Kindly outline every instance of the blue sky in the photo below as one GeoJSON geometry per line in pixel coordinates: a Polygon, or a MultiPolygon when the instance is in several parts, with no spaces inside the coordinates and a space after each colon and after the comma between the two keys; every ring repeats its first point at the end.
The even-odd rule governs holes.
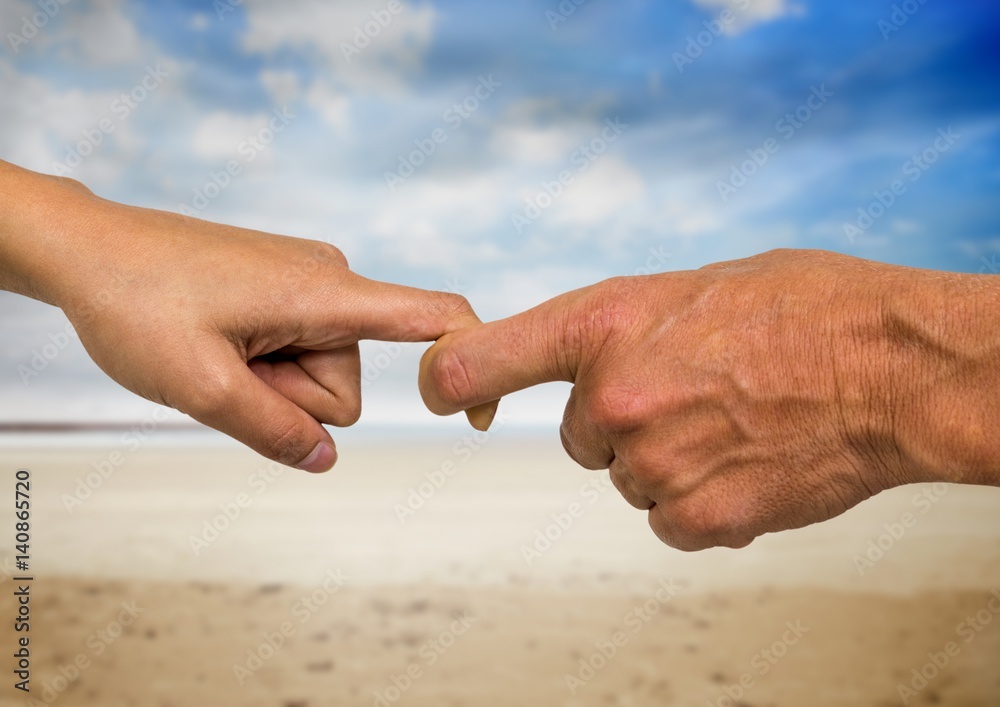
{"type": "MultiPolygon", "coordinates": [[[[333,242],[343,248],[355,269],[368,276],[431,288],[461,290],[486,319],[507,316],[560,293],[614,275],[689,268],[781,247],[823,248],[899,264],[972,272],[1000,270],[1000,48],[996,43],[1000,6],[986,0],[841,3],[812,0],[546,1],[322,2],[132,2],[71,0],[34,33],[24,26],[46,3],[9,0],[0,7],[0,93],[0,158],[49,173],[108,119],[112,127],[70,173],[108,198],[169,210],[198,205],[203,218],[333,242]],[[253,143],[276,110],[292,117],[267,145],[253,143]],[[236,160],[241,172],[216,194],[211,177],[236,160]],[[608,119],[628,127],[610,141],[600,137],[608,119]],[[387,173],[399,173],[401,162],[413,166],[413,175],[387,185],[387,173]],[[545,192],[562,172],[570,177],[554,199],[545,192]],[[882,209],[876,197],[895,183],[892,206],[882,209]],[[121,93],[142,97],[129,107],[121,93]]],[[[70,416],[118,418],[139,415],[149,407],[105,380],[74,342],[25,386],[18,369],[65,324],[58,311],[0,293],[0,420],[70,416]]],[[[407,347],[367,388],[366,421],[425,421],[412,380],[420,347],[407,347]]],[[[566,390],[557,387],[519,396],[509,408],[524,421],[556,421],[566,390]]],[[[364,352],[371,362],[380,350],[375,344],[364,352]]]]}

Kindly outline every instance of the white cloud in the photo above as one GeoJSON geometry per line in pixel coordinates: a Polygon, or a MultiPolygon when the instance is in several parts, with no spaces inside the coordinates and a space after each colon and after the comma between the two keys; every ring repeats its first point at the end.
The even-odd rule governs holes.
{"type": "Polygon", "coordinates": [[[676,189],[667,190],[675,197],[663,199],[662,216],[655,221],[667,227],[679,235],[685,237],[692,237],[719,230],[723,222],[714,204],[706,203],[704,196],[692,194],[690,199],[683,199],[676,196],[683,190],[683,185],[678,184],[676,189]]]}
{"type": "Polygon", "coordinates": [[[316,81],[309,90],[306,97],[307,103],[319,112],[326,123],[340,133],[346,132],[349,127],[349,120],[350,100],[347,96],[336,91],[321,81],[316,81]]]}
{"type": "Polygon", "coordinates": [[[622,208],[639,204],[644,199],[645,183],[641,176],[620,158],[615,156],[608,156],[599,159],[584,173],[576,178],[553,207],[553,221],[564,224],[585,225],[589,227],[599,226],[622,208]]]}
{"type": "Polygon", "coordinates": [[[922,225],[915,221],[904,219],[894,219],[891,224],[894,234],[909,235],[922,231],[923,229],[922,225]]]}
{"type": "Polygon", "coordinates": [[[243,115],[225,111],[216,111],[206,116],[197,127],[192,138],[192,152],[198,156],[209,160],[236,158],[238,145],[250,135],[254,135],[267,123],[268,115],[243,115]]]}
{"type": "MultiPolygon", "coordinates": [[[[109,115],[109,109],[117,94],[107,91],[86,92],[79,89],[60,91],[45,78],[20,72],[6,60],[0,59],[0,95],[17,97],[7,103],[6,109],[0,113],[0,151],[5,159],[25,167],[48,173],[53,171],[53,163],[57,160],[64,161],[66,149],[77,144],[83,138],[82,131],[94,128],[99,120],[109,115]]],[[[109,157],[106,145],[100,145],[84,162],[83,171],[92,178],[107,179],[123,170],[126,164],[121,155],[116,159],[109,157]]],[[[128,126],[120,126],[115,135],[102,137],[109,143],[114,142],[119,148],[123,147],[123,136],[128,126]]]]}
{"type": "MultiPolygon", "coordinates": [[[[175,62],[159,53],[155,43],[141,38],[123,0],[98,0],[58,4],[59,12],[9,60],[0,57],[0,94],[9,97],[0,116],[0,149],[4,158],[26,167],[48,173],[57,170],[56,161],[66,163],[76,149],[87,151],[81,164],[69,174],[97,188],[114,183],[148,143],[148,136],[134,115],[154,113],[146,104],[132,110],[124,117],[113,109],[120,96],[131,91],[146,74],[146,66],[164,66],[169,72],[166,86],[146,94],[151,105],[170,89],[176,70],[175,62]],[[92,68],[101,88],[62,88],[66,84],[43,67],[51,64],[92,68]],[[110,119],[114,127],[110,135],[97,130],[100,121],[110,119]],[[29,55],[46,58],[43,64],[23,63],[29,55]],[[108,77],[116,81],[109,86],[108,77]]],[[[0,25],[19,32],[24,18],[40,12],[37,3],[12,0],[0,4],[0,25]]]]}
{"type": "Polygon", "coordinates": [[[958,250],[975,260],[971,269],[975,271],[977,266],[983,274],[989,273],[996,274],[1000,273],[1000,236],[979,241],[973,241],[963,240],[956,243],[958,250]]]}
{"type": "MultiPolygon", "coordinates": [[[[420,93],[403,89],[421,68],[435,34],[435,16],[429,5],[414,1],[349,62],[341,48],[388,0],[349,2],[244,0],[249,24],[243,41],[254,62],[219,66],[238,80],[260,80],[267,105],[224,107],[198,89],[210,83],[184,80],[199,71],[194,53],[184,55],[184,65],[73,174],[111,198],[173,209],[228,159],[239,159],[238,144],[267,124],[270,105],[308,106],[330,129],[309,116],[265,151],[266,169],[249,166],[203,214],[209,219],[302,237],[325,238],[343,248],[360,272],[383,279],[444,289],[456,278],[486,318],[512,314],[566,290],[643,267],[651,246],[665,246],[674,256],[663,268],[691,267],[784,244],[810,243],[823,228],[824,237],[842,237],[842,223],[818,224],[806,235],[794,220],[803,196],[859,159],[906,159],[935,136],[911,128],[830,145],[805,133],[727,204],[719,200],[715,186],[746,147],[722,114],[694,105],[686,119],[639,122],[522,234],[516,234],[509,217],[564,168],[572,151],[598,134],[600,120],[617,108],[615,96],[601,93],[584,105],[556,92],[538,98],[521,96],[515,85],[463,127],[404,184],[390,194],[379,175],[396,166],[392,155],[441,123],[441,109],[464,93],[447,70],[420,93]]],[[[74,0],[19,57],[0,57],[0,94],[8,98],[0,115],[0,157],[47,172],[63,150],[108,113],[111,102],[141,77],[146,63],[162,59],[152,38],[138,37],[121,2],[74,0]],[[89,72],[85,87],[65,88],[72,65],[89,72]],[[86,32],[75,39],[78,14],[86,32]],[[29,53],[43,61],[19,64],[29,53]]],[[[7,413],[77,415],[89,412],[48,404],[71,395],[58,386],[75,381],[71,396],[121,410],[137,400],[118,390],[77,350],[27,393],[14,375],[0,376],[0,417],[7,413]]],[[[0,349],[14,365],[59,322],[33,309],[15,317],[10,301],[0,294],[0,329],[11,334],[0,349]]],[[[376,387],[395,397],[384,409],[404,420],[420,402],[411,389],[415,358],[376,387]]],[[[795,0],[751,0],[739,29],[796,13],[795,0]]],[[[36,4],[26,0],[0,0],[0,22],[16,25],[36,4]]],[[[997,239],[967,245],[974,271],[1000,251],[997,239]]],[[[696,0],[706,20],[742,0],[696,0]]],[[[857,246],[878,254],[888,241],[875,234],[857,246]]],[[[963,124],[962,145],[972,146],[985,134],[963,124]]],[[[186,9],[180,18],[197,30],[204,23],[186,9]]],[[[649,92],[666,91],[657,75],[649,75],[649,92]]],[[[909,228],[886,219],[885,227],[909,228]]]]}
{"type": "Polygon", "coordinates": [[[392,90],[400,87],[404,78],[421,69],[424,55],[431,42],[435,18],[434,10],[429,4],[418,6],[402,1],[402,11],[395,15],[389,12],[385,0],[361,0],[349,3],[330,3],[323,0],[289,0],[280,4],[262,0],[247,0],[244,4],[249,27],[244,38],[244,48],[248,51],[268,54],[286,47],[317,53],[324,60],[328,74],[338,83],[357,89],[374,90],[392,90]]]}
{"type": "Polygon", "coordinates": [[[207,15],[203,13],[197,13],[192,16],[190,26],[197,31],[204,31],[208,26],[210,21],[207,15]]]}
{"type": "Polygon", "coordinates": [[[556,263],[551,265],[539,266],[525,265],[515,269],[500,270],[489,280],[489,292],[479,288],[470,291],[470,296],[476,303],[485,302],[489,304],[489,313],[506,317],[525,311],[566,292],[588,286],[606,278],[601,269],[577,263],[569,264],[556,263]]]}
{"type": "Polygon", "coordinates": [[[19,0],[5,0],[0,6],[0,25],[4,30],[4,45],[8,31],[22,32],[27,17],[33,29],[26,45],[18,45],[16,54],[43,54],[54,48],[59,59],[66,62],[79,62],[86,66],[99,67],[137,63],[148,48],[141,39],[133,21],[126,13],[124,0],[93,0],[89,2],[51,2],[57,11],[53,13],[40,10],[40,5],[19,0]],[[29,20],[39,14],[51,16],[43,26],[29,20]]]}
{"type": "Polygon", "coordinates": [[[76,42],[84,59],[91,65],[123,64],[137,61],[142,53],[139,36],[132,21],[123,13],[123,0],[94,0],[73,16],[68,36],[76,42]]]}
{"type": "Polygon", "coordinates": [[[528,125],[501,125],[494,134],[492,142],[495,150],[509,159],[523,163],[545,163],[565,158],[582,139],[577,139],[572,132],[563,127],[540,128],[528,125]]]}
{"type": "Polygon", "coordinates": [[[271,95],[273,102],[277,105],[282,106],[292,103],[297,100],[301,92],[301,88],[297,74],[293,71],[281,71],[266,69],[261,71],[260,78],[262,83],[271,95]]]}
{"type": "Polygon", "coordinates": [[[4,0],[0,5],[0,26],[4,51],[17,61],[29,56],[39,56],[66,66],[80,66],[102,70],[110,68],[128,67],[143,70],[145,63],[163,62],[167,59],[149,37],[141,37],[133,19],[128,15],[126,0],[76,0],[72,2],[52,0],[50,8],[23,0],[4,0]],[[31,28],[32,35],[26,35],[27,43],[11,47],[7,37],[8,31],[21,35],[27,23],[31,28]],[[39,24],[33,19],[41,15],[50,17],[44,24],[39,24]]]}
{"type": "Polygon", "coordinates": [[[757,24],[773,21],[785,16],[792,15],[801,16],[805,11],[801,5],[790,0],[694,0],[695,4],[708,9],[717,14],[729,9],[735,17],[735,21],[723,28],[727,34],[737,34],[757,24]]]}
{"type": "Polygon", "coordinates": [[[19,33],[26,18],[30,17],[33,12],[38,10],[26,0],[5,0],[0,6],[0,26],[3,30],[2,34],[2,38],[5,44],[7,44],[7,40],[6,36],[8,31],[19,33]]]}
{"type": "Polygon", "coordinates": [[[503,180],[494,174],[485,173],[472,177],[450,180],[415,178],[398,188],[392,199],[376,210],[368,225],[369,232],[381,239],[394,258],[410,266],[423,267],[432,266],[448,268],[461,264],[467,265],[495,261],[501,253],[496,242],[471,241],[468,234],[485,233],[503,217],[500,207],[504,193],[503,180]]]}

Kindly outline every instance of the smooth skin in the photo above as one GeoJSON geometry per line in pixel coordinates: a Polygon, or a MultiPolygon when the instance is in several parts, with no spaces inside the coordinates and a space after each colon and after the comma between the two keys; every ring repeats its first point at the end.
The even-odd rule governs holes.
{"type": "Polygon", "coordinates": [[[176,214],[126,206],[99,198],[76,181],[34,173],[0,161],[0,287],[62,308],[93,360],[113,379],[140,396],[178,410],[238,440],[270,459],[314,473],[330,469],[337,459],[336,445],[323,425],[346,426],[356,422],[361,413],[359,340],[430,341],[479,321],[463,297],[371,281],[350,271],[342,253],[331,245],[211,223],[176,214]]]}
{"type": "Polygon", "coordinates": [[[902,484],[932,481],[1000,485],[1000,278],[901,268],[821,251],[783,250],[687,272],[614,279],[558,297],[511,319],[450,332],[429,350],[422,361],[420,387],[427,406],[437,414],[449,414],[546,381],[574,383],[561,429],[564,446],[572,458],[588,469],[606,469],[629,504],[647,512],[653,532],[665,543],[687,551],[719,546],[744,547],[761,534],[799,527],[831,518],[881,491],[902,484]]]}

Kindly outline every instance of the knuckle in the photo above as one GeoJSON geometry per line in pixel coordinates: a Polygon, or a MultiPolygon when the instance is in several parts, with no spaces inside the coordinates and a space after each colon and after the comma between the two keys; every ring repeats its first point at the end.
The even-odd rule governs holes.
{"type": "Polygon", "coordinates": [[[470,404],[474,389],[472,376],[465,356],[453,347],[445,347],[432,361],[429,372],[430,380],[438,394],[447,404],[457,407],[464,407],[470,404]]]}
{"type": "Polygon", "coordinates": [[[571,389],[568,402],[565,407],[562,421],[559,430],[560,436],[560,440],[565,451],[572,460],[579,464],[580,460],[576,452],[578,431],[580,427],[579,420],[579,412],[577,387],[571,389]]]}
{"type": "Polygon", "coordinates": [[[692,552],[708,548],[696,544],[680,532],[672,518],[670,509],[664,504],[660,503],[648,513],[648,523],[655,536],[664,544],[684,552],[692,552]]]}
{"type": "Polygon", "coordinates": [[[643,393],[627,386],[615,385],[604,385],[586,398],[585,415],[591,424],[609,433],[619,434],[633,431],[645,424],[650,416],[647,398],[643,393]]]}
{"type": "Polygon", "coordinates": [[[600,282],[586,289],[581,296],[574,301],[570,315],[562,319],[554,334],[562,349],[589,353],[593,359],[607,341],[631,318],[632,305],[630,299],[631,289],[630,278],[620,277],[600,282]]]}
{"type": "Polygon", "coordinates": [[[632,292],[635,278],[628,276],[618,276],[603,280],[594,286],[594,292],[603,299],[613,301],[625,298],[632,292]]]}
{"type": "Polygon", "coordinates": [[[582,465],[579,455],[576,450],[576,445],[572,437],[572,435],[566,422],[564,421],[560,428],[560,439],[565,452],[575,463],[582,465]]]}
{"type": "Polygon", "coordinates": [[[349,269],[349,264],[345,255],[340,249],[333,245],[324,241],[316,241],[315,252],[315,257],[321,261],[325,262],[340,268],[349,269]]]}
{"type": "Polygon", "coordinates": [[[566,453],[575,463],[588,470],[600,470],[609,468],[610,459],[604,456],[602,452],[593,448],[594,440],[582,440],[578,431],[574,432],[570,426],[565,423],[560,426],[560,437],[562,445],[566,453]]]}
{"type": "Polygon", "coordinates": [[[609,478],[613,485],[622,497],[631,505],[635,506],[639,495],[636,490],[636,479],[632,474],[630,470],[621,465],[614,465],[609,471],[609,478]]]}
{"type": "Polygon", "coordinates": [[[685,551],[695,551],[715,547],[743,548],[749,545],[759,533],[751,519],[740,512],[739,500],[730,495],[718,494],[703,489],[660,505],[660,510],[671,529],[665,542],[685,551]]]}
{"type": "Polygon", "coordinates": [[[680,551],[690,553],[697,552],[715,547],[713,543],[689,536],[680,531],[668,520],[663,520],[663,509],[659,506],[649,514],[649,524],[655,535],[664,543],[680,551]]]}
{"type": "Polygon", "coordinates": [[[297,421],[273,423],[262,443],[261,452],[269,458],[290,466],[301,461],[310,450],[303,451],[303,442],[305,435],[302,425],[297,421]]]}
{"type": "Polygon", "coordinates": [[[586,290],[582,297],[576,299],[568,316],[561,318],[554,336],[562,350],[581,352],[581,360],[595,366],[608,357],[608,350],[612,348],[620,350],[626,347],[628,339],[635,333],[638,320],[646,295],[640,291],[640,277],[617,277],[596,284],[586,290]]]}
{"type": "Polygon", "coordinates": [[[627,467],[631,476],[637,481],[645,485],[660,487],[664,485],[669,493],[669,479],[674,475],[668,465],[665,459],[655,458],[648,452],[637,453],[633,452],[627,458],[627,467]]]}
{"type": "Polygon", "coordinates": [[[600,282],[592,288],[586,306],[584,321],[590,339],[602,342],[616,332],[627,330],[634,317],[638,283],[635,277],[616,277],[600,282]]]}
{"type": "Polygon", "coordinates": [[[65,188],[87,196],[93,196],[93,192],[85,185],[81,182],[75,179],[69,177],[53,175],[45,175],[57,184],[65,188]]]}
{"type": "Polygon", "coordinates": [[[94,193],[88,187],[78,180],[66,177],[60,177],[64,185],[69,188],[82,194],[91,195],[94,193]]]}
{"type": "Polygon", "coordinates": [[[703,549],[725,544],[721,541],[731,533],[732,525],[723,505],[713,495],[702,492],[697,492],[672,501],[663,509],[677,529],[686,546],[696,549],[703,549]]]}

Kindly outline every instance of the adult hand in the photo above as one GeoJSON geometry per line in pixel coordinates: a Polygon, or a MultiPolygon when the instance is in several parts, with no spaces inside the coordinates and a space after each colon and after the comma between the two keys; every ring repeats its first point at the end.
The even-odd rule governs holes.
{"type": "Polygon", "coordinates": [[[432,341],[455,329],[479,322],[463,297],[374,282],[351,272],[342,253],[331,245],[211,223],[175,214],[124,206],[97,198],[79,183],[41,176],[0,163],[0,177],[12,195],[0,217],[7,240],[1,247],[0,285],[63,308],[91,356],[106,373],[134,393],[179,410],[241,441],[270,459],[316,473],[330,468],[336,460],[335,443],[321,424],[351,426],[361,413],[359,340],[432,341]]]}
{"type": "Polygon", "coordinates": [[[937,480],[1000,484],[1000,451],[988,433],[1000,428],[1000,396],[993,394],[1000,379],[1000,334],[990,320],[1000,308],[998,279],[900,268],[818,251],[775,251],[744,260],[717,264],[696,271],[612,280],[558,297],[511,319],[452,332],[432,347],[422,360],[421,391],[430,410],[445,415],[545,381],[574,382],[560,432],[569,455],[587,469],[610,469],[612,479],[629,504],[648,512],[651,529],[666,543],[688,551],[719,545],[742,548],[762,533],[802,526],[833,517],[884,489],[907,482],[937,480]]]}

